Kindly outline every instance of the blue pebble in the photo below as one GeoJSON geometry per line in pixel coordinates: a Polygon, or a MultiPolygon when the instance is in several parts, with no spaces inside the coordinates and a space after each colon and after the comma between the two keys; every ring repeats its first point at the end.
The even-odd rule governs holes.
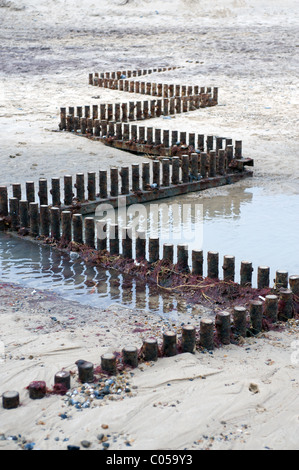
{"type": "Polygon", "coordinates": [[[35,443],[29,443],[24,446],[25,450],[33,450],[33,449],[35,445],[35,443]]]}

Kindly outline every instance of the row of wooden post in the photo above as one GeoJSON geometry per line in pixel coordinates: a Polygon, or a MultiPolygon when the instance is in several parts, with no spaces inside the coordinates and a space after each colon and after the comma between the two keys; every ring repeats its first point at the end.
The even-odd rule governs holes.
{"type": "MultiPolygon", "coordinates": [[[[62,201],[61,192],[61,182],[59,177],[51,179],[51,190],[49,187],[47,179],[41,178],[38,183],[38,190],[39,206],[49,205],[49,193],[51,194],[52,206],[57,207],[63,206],[68,207],[73,204],[74,198],[77,202],[94,201],[98,198],[103,199],[114,198],[120,195],[127,195],[131,192],[150,190],[151,186],[158,187],[162,186],[166,188],[173,185],[195,181],[201,178],[212,177],[226,173],[233,156],[233,146],[227,146],[226,150],[220,149],[217,156],[215,151],[210,151],[209,155],[204,152],[187,155],[148,162],[143,162],[142,166],[135,164],[130,167],[114,168],[110,168],[110,181],[108,181],[108,172],[104,170],[99,170],[98,181],[96,172],[87,172],[87,186],[85,173],[77,173],[74,184],[72,175],[64,175],[64,196],[62,201]],[[108,188],[110,183],[110,193],[108,188]]],[[[23,213],[26,204],[36,203],[36,191],[34,182],[30,181],[25,183],[26,189],[26,199],[22,199],[22,185],[18,183],[12,184],[12,198],[8,194],[8,189],[5,185],[0,187],[0,215],[5,217],[9,215],[14,219],[23,213]]]]}
{"type": "MultiPolygon", "coordinates": [[[[111,376],[117,376],[119,361],[125,366],[132,368],[138,367],[140,361],[152,362],[157,361],[160,356],[167,357],[172,357],[180,353],[194,353],[198,347],[204,350],[213,351],[216,344],[229,345],[233,339],[250,335],[257,335],[263,331],[263,320],[267,319],[274,323],[278,321],[286,321],[292,317],[293,311],[293,295],[292,291],[281,290],[279,295],[266,295],[264,303],[260,300],[252,300],[247,310],[244,306],[235,306],[232,313],[225,311],[217,311],[214,322],[211,318],[202,318],[198,333],[195,326],[188,324],[182,326],[181,333],[179,339],[176,331],[170,330],[163,331],[163,338],[161,347],[156,338],[152,337],[144,339],[141,350],[134,346],[126,346],[122,349],[120,361],[114,353],[104,353],[101,357],[101,371],[111,376]]],[[[95,383],[95,367],[92,362],[80,360],[76,362],[78,370],[78,381],[84,384],[95,383]]],[[[45,381],[36,381],[30,383],[28,387],[29,397],[34,400],[44,398],[48,392],[45,381]]],[[[71,372],[62,369],[54,375],[54,384],[66,393],[71,387],[71,372]]],[[[2,394],[2,405],[4,409],[15,409],[21,404],[18,391],[9,391],[2,394]]],[[[297,276],[297,296],[299,288],[297,276]]]]}
{"type": "Polygon", "coordinates": [[[117,123],[121,122],[138,121],[184,113],[208,106],[208,99],[205,94],[185,97],[169,98],[146,101],[132,101],[130,102],[109,104],[79,106],[75,107],[68,107],[68,114],[65,107],[61,108],[60,113],[60,130],[68,130],[81,129],[84,125],[87,128],[96,127],[97,121],[104,122],[104,121],[117,123]]]}
{"type": "MultiPolygon", "coordinates": [[[[135,239],[135,256],[137,260],[146,259],[148,250],[148,262],[154,263],[160,260],[160,238],[149,238],[146,250],[146,237],[144,232],[137,231],[135,236],[129,227],[122,227],[122,234],[119,233],[119,225],[111,224],[108,229],[106,221],[97,220],[93,217],[84,217],[80,214],[74,214],[67,210],[61,211],[59,207],[52,207],[42,204],[39,209],[38,203],[19,200],[15,197],[10,199],[10,205],[11,229],[16,231],[22,228],[27,228],[30,235],[36,237],[40,235],[44,237],[50,237],[58,241],[62,239],[66,243],[74,242],[78,244],[84,244],[88,247],[100,251],[109,249],[111,255],[121,255],[128,259],[132,259],[134,250],[133,243],[135,239]]],[[[219,279],[219,252],[209,251],[207,255],[207,277],[211,279],[219,279]]],[[[227,282],[235,282],[235,256],[225,255],[223,261],[223,280],[227,282]]],[[[189,272],[189,253],[188,246],[180,243],[177,247],[177,267],[184,272],[189,272]]],[[[240,285],[245,286],[251,286],[253,269],[252,262],[242,261],[240,271],[240,285]]],[[[192,250],[192,266],[191,271],[193,275],[203,276],[203,250],[192,250]]],[[[266,266],[259,266],[257,276],[257,288],[261,289],[270,287],[270,268],[266,266]]],[[[277,271],[275,284],[286,289],[289,281],[292,288],[296,288],[298,281],[298,276],[292,276],[288,280],[288,273],[284,271],[277,271]]],[[[168,243],[163,245],[163,252],[162,259],[167,260],[170,264],[174,264],[174,245],[168,243]]]]}
{"type": "Polygon", "coordinates": [[[148,75],[154,73],[158,73],[170,71],[175,70],[181,68],[180,66],[176,66],[172,67],[161,67],[150,69],[141,69],[117,71],[113,71],[109,72],[109,71],[97,73],[89,73],[89,84],[92,85],[94,84],[94,77],[97,78],[115,79],[120,80],[122,76],[128,78],[135,77],[139,77],[144,75],[148,75]]]}
{"type": "Polygon", "coordinates": [[[167,98],[192,97],[202,97],[202,100],[208,100],[210,106],[216,105],[218,101],[218,88],[193,86],[194,85],[186,85],[158,83],[121,79],[120,80],[114,79],[94,77],[93,80],[93,85],[114,90],[122,91],[132,93],[154,96],[167,98]]]}
{"type": "MultiPolygon", "coordinates": [[[[76,119],[73,114],[68,114],[66,119],[65,108],[61,112],[61,128],[65,124],[68,131],[80,131],[83,135],[88,133],[97,137],[105,138],[112,137],[120,141],[128,141],[138,143],[146,144],[150,146],[159,146],[163,145],[164,149],[180,145],[184,145],[200,151],[209,151],[215,149],[216,152],[233,144],[233,139],[212,135],[205,137],[203,134],[189,133],[181,131],[162,129],[142,126],[119,122],[86,118],[80,118],[76,125],[76,119]]],[[[242,141],[235,141],[235,158],[242,158],[242,141]]]]}

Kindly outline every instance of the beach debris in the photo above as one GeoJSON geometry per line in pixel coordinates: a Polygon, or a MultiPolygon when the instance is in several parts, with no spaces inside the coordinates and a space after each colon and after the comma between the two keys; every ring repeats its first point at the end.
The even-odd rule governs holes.
{"type": "Polygon", "coordinates": [[[249,391],[253,394],[257,394],[260,393],[260,390],[257,384],[253,383],[250,383],[249,387],[249,391]]]}

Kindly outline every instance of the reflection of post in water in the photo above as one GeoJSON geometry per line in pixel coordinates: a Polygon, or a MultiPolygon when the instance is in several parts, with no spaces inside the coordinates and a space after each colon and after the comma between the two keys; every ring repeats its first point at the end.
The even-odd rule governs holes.
{"type": "Polygon", "coordinates": [[[122,287],[122,299],[124,303],[131,304],[133,303],[134,283],[134,279],[129,276],[123,276],[122,287]]]}
{"type": "Polygon", "coordinates": [[[84,263],[82,261],[78,260],[76,260],[73,265],[74,277],[74,284],[75,286],[79,286],[83,284],[85,280],[85,274],[84,276],[85,267],[84,263]]]}
{"type": "Polygon", "coordinates": [[[62,256],[62,269],[61,274],[62,272],[62,276],[66,281],[73,280],[74,280],[74,274],[73,265],[70,261],[66,256],[62,256]]]}
{"type": "Polygon", "coordinates": [[[139,285],[138,280],[135,284],[135,296],[136,308],[139,309],[146,309],[147,299],[147,292],[146,285],[140,283],[139,285]]]}
{"type": "Polygon", "coordinates": [[[109,291],[109,282],[110,274],[108,271],[104,271],[101,273],[100,280],[98,276],[97,279],[96,289],[97,293],[101,296],[107,296],[107,295],[109,291]]]}
{"type": "Polygon", "coordinates": [[[114,273],[111,273],[108,283],[110,294],[110,298],[114,300],[118,300],[119,301],[121,297],[121,285],[122,281],[121,279],[121,275],[118,274],[113,272],[114,273]]]}
{"type": "Polygon", "coordinates": [[[169,293],[164,294],[163,296],[163,293],[161,297],[162,301],[162,305],[163,313],[170,313],[174,311],[175,309],[175,303],[174,299],[170,298],[172,297],[167,294],[169,293]]]}
{"type": "Polygon", "coordinates": [[[159,309],[159,305],[160,301],[159,294],[157,291],[157,290],[152,284],[148,284],[148,306],[149,310],[158,311],[159,309]]]}

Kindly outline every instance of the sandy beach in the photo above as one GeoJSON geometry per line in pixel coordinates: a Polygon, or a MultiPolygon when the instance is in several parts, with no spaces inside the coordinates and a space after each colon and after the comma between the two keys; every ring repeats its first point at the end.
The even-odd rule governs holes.
{"type": "MultiPolygon", "coordinates": [[[[202,109],[169,120],[153,119],[152,126],[226,136],[243,141],[244,154],[255,160],[254,179],[235,184],[233,191],[254,185],[262,188],[269,194],[299,195],[298,136],[298,9],[295,1],[204,0],[146,1],[97,0],[93,2],[62,0],[0,0],[1,67],[0,74],[0,118],[1,162],[0,185],[37,181],[41,177],[56,177],[135,163],[137,157],[80,137],[58,131],[60,107],[119,101],[124,93],[88,86],[88,73],[100,71],[177,65],[183,68],[163,74],[163,80],[219,87],[219,106],[202,109]]],[[[34,380],[45,381],[49,389],[53,387],[55,373],[62,369],[72,371],[72,387],[84,401],[91,392],[78,383],[76,360],[83,359],[98,365],[103,352],[120,352],[124,346],[134,345],[140,348],[145,337],[154,336],[161,339],[164,329],[175,329],[179,335],[183,322],[199,326],[200,316],[179,315],[173,320],[164,319],[150,312],[117,305],[93,307],[70,301],[53,292],[24,287],[20,279],[11,284],[3,282],[0,271],[0,395],[8,390],[19,390],[21,406],[13,411],[0,408],[0,450],[66,450],[68,446],[78,446],[82,449],[137,450],[297,450],[299,445],[297,433],[299,415],[298,408],[299,320],[293,319],[281,330],[265,332],[257,337],[246,338],[240,345],[223,346],[210,353],[181,354],[152,363],[142,363],[134,370],[126,369],[118,380],[116,390],[102,400],[92,399],[89,407],[83,408],[70,403],[69,397],[50,394],[42,400],[30,400],[26,387],[34,380]]],[[[230,187],[204,191],[203,200],[217,194],[230,198],[230,187]]]]}

